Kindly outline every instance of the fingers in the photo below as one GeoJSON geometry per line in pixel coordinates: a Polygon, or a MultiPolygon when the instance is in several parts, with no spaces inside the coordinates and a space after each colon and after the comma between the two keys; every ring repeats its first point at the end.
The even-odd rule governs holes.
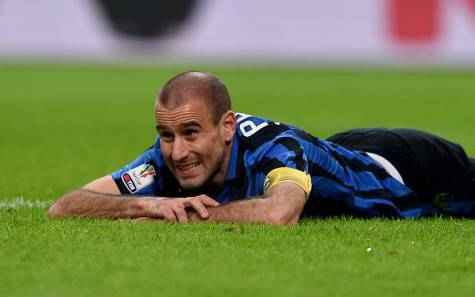
{"type": "Polygon", "coordinates": [[[208,211],[201,201],[197,199],[193,199],[194,197],[192,198],[187,198],[187,206],[190,206],[199,214],[202,219],[206,219],[209,218],[209,213],[208,211]]]}
{"type": "Polygon", "coordinates": [[[192,197],[198,199],[200,202],[207,206],[210,206],[215,207],[220,205],[220,203],[213,199],[205,195],[198,195],[200,196],[192,197]]]}
{"type": "Polygon", "coordinates": [[[211,198],[206,195],[201,195],[197,196],[188,198],[185,199],[186,203],[185,204],[186,207],[191,207],[199,214],[202,219],[207,219],[210,217],[209,212],[206,206],[211,207],[215,207],[220,205],[218,202],[211,198]]]}
{"type": "Polygon", "coordinates": [[[172,222],[188,222],[189,220],[188,215],[186,211],[187,208],[191,208],[198,214],[201,219],[208,219],[210,215],[207,207],[215,207],[220,205],[217,201],[205,195],[198,195],[200,196],[185,198],[168,198],[157,200],[158,203],[153,207],[157,210],[156,216],[172,222]]]}
{"type": "Polygon", "coordinates": [[[174,212],[171,208],[170,208],[167,207],[162,209],[162,213],[163,219],[164,217],[167,221],[176,222],[177,220],[177,218],[174,212]]]}
{"type": "Polygon", "coordinates": [[[178,205],[174,207],[173,210],[174,213],[179,222],[188,222],[188,219],[187,214],[185,210],[184,205],[178,205]]]}

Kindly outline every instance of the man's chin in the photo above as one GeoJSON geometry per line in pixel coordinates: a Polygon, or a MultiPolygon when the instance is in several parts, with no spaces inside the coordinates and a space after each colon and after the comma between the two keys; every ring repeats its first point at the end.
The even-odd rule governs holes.
{"type": "Polygon", "coordinates": [[[195,190],[201,188],[203,185],[203,181],[194,178],[191,178],[187,179],[180,179],[179,182],[180,186],[185,190],[195,190]]]}

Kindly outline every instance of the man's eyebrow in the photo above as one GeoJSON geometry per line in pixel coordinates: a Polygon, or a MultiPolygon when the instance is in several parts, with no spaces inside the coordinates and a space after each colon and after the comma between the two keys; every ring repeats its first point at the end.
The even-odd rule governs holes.
{"type": "Polygon", "coordinates": [[[166,126],[158,124],[158,126],[157,124],[155,128],[157,129],[155,130],[162,130],[168,128],[166,126]]]}
{"type": "MultiPolygon", "coordinates": [[[[179,125],[185,128],[196,126],[197,127],[201,127],[201,124],[197,121],[195,121],[193,120],[188,122],[182,123],[179,125]]],[[[168,128],[168,126],[160,124],[157,124],[156,126],[156,130],[163,130],[168,128]]]]}
{"type": "Polygon", "coordinates": [[[202,125],[199,122],[195,121],[192,121],[184,123],[183,122],[182,126],[187,127],[193,126],[197,126],[199,127],[202,125]]]}

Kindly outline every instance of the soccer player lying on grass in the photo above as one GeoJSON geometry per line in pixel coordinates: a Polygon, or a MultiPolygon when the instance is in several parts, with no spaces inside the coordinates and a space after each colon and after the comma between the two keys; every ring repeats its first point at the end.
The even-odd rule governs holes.
{"type": "Polygon", "coordinates": [[[232,112],[229,94],[222,81],[210,74],[198,72],[188,72],[176,76],[166,83],[157,98],[155,114],[158,134],[156,144],[124,168],[90,183],[83,188],[69,192],[53,204],[49,210],[49,215],[55,217],[144,218],[183,222],[199,220],[209,220],[221,222],[236,221],[281,224],[296,224],[302,216],[323,216],[343,214],[368,217],[375,216],[402,217],[406,218],[444,214],[469,217],[475,217],[475,160],[468,157],[459,145],[424,132],[406,129],[361,129],[344,132],[331,137],[326,141],[316,138],[298,128],[247,115],[232,112]]]}

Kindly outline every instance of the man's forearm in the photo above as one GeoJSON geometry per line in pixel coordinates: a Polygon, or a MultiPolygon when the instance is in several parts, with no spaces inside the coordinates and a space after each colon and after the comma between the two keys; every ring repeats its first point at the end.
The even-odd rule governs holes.
{"type": "MultiPolygon", "coordinates": [[[[305,192],[300,187],[290,183],[282,183],[263,196],[250,199],[240,200],[208,209],[210,217],[206,220],[221,222],[251,222],[272,224],[285,225],[289,225],[298,223],[301,213],[306,202],[305,192]]],[[[196,213],[190,212],[189,215],[192,220],[200,220],[196,213]]]]}
{"type": "MultiPolygon", "coordinates": [[[[250,222],[271,224],[284,225],[290,225],[298,223],[302,208],[301,206],[296,203],[295,207],[287,205],[284,210],[280,203],[266,198],[253,198],[255,199],[250,199],[233,202],[216,207],[208,208],[209,216],[208,220],[219,222],[250,222]]],[[[195,221],[202,221],[196,213],[197,212],[189,211],[190,220],[195,221]]]]}
{"type": "Polygon", "coordinates": [[[271,223],[274,221],[273,214],[270,208],[270,203],[264,199],[257,198],[246,200],[238,201],[223,205],[209,210],[210,216],[209,220],[220,222],[246,222],[267,223],[271,223]]]}
{"type": "Polygon", "coordinates": [[[135,218],[147,216],[145,212],[145,207],[146,199],[153,199],[143,197],[139,198],[135,197],[128,197],[97,193],[86,190],[75,190],[66,194],[52,205],[48,211],[48,214],[52,217],[68,217],[75,216],[80,217],[103,218],[135,218]]]}

